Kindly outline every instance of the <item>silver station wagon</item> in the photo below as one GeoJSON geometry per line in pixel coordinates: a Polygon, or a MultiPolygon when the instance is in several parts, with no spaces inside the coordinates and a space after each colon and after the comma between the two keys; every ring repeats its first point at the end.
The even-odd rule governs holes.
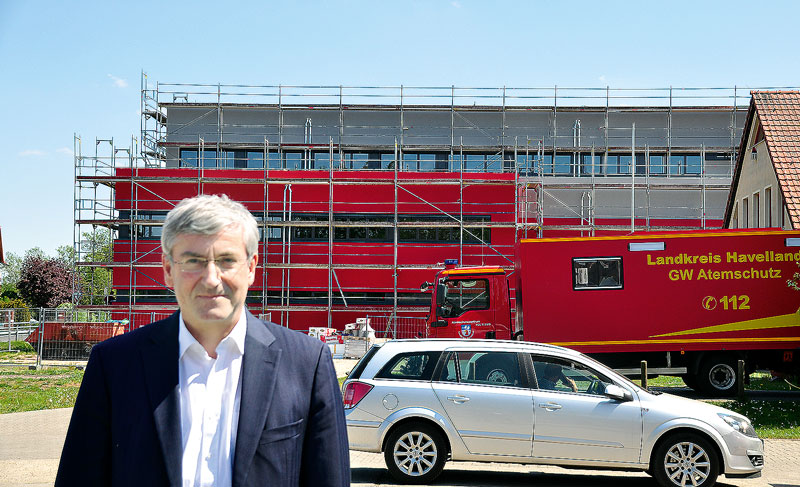
{"type": "Polygon", "coordinates": [[[398,480],[410,483],[429,483],[440,474],[447,460],[501,462],[648,471],[662,486],[712,486],[720,473],[730,477],[759,477],[763,466],[763,445],[747,418],[726,409],[696,401],[642,389],[605,366],[577,352],[560,347],[530,343],[489,340],[399,340],[373,346],[351,372],[343,387],[350,449],[371,452],[383,452],[388,470],[398,480]]]}

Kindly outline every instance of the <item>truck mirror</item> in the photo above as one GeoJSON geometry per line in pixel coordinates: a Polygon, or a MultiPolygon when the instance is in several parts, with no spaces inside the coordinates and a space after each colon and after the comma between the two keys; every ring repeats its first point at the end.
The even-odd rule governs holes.
{"type": "Polygon", "coordinates": [[[436,292],[436,302],[437,306],[440,306],[444,304],[445,294],[445,286],[443,282],[441,282],[437,285],[436,292]]]}
{"type": "Polygon", "coordinates": [[[447,322],[444,320],[438,320],[431,323],[431,327],[445,327],[447,326],[447,322]]]}

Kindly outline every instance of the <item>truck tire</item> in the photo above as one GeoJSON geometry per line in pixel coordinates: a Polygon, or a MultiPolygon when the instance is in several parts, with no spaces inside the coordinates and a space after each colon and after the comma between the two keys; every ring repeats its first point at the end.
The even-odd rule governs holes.
{"type": "Polygon", "coordinates": [[[737,391],[737,366],[734,357],[727,355],[717,354],[706,358],[701,364],[698,371],[697,380],[697,385],[701,392],[709,396],[722,397],[728,397],[734,395],[737,391]]]}

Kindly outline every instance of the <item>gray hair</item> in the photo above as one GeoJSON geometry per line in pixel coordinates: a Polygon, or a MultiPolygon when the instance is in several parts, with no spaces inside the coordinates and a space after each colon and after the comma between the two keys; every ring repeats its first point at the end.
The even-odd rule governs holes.
{"type": "Polygon", "coordinates": [[[167,215],[163,227],[161,241],[163,253],[170,258],[175,239],[179,234],[216,235],[228,226],[240,226],[244,234],[244,242],[248,259],[255,255],[258,249],[259,234],[257,222],[251,213],[241,204],[228,198],[225,194],[220,195],[202,195],[181,200],[167,215]]]}

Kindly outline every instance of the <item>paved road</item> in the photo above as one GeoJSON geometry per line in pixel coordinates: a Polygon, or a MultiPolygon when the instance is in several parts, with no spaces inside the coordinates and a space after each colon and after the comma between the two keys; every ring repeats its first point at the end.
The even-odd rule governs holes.
{"type": "MultiPolygon", "coordinates": [[[[0,487],[40,487],[52,485],[70,415],[71,409],[50,410],[0,415],[0,487]]],[[[448,463],[436,485],[441,487],[458,486],[531,486],[543,487],[558,486],[656,486],[646,474],[564,469],[558,467],[464,462],[448,463]]],[[[800,487],[800,440],[766,440],[766,465],[762,479],[730,480],[721,477],[719,485],[750,487],[800,487]]],[[[353,486],[395,485],[385,468],[382,455],[358,452],[351,452],[353,486]]]]}

